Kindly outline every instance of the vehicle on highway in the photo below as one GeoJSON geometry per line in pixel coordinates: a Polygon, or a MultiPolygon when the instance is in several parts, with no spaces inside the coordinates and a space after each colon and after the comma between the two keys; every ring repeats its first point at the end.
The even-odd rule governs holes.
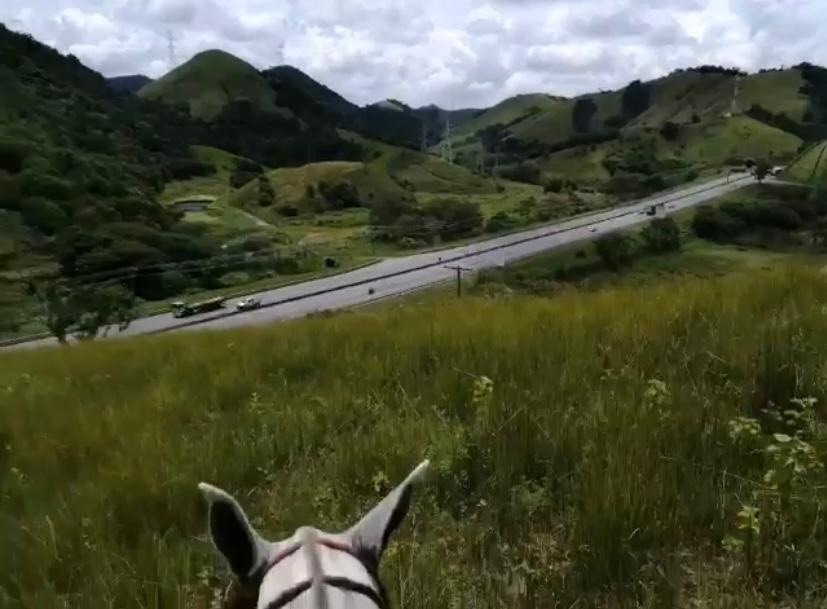
{"type": "Polygon", "coordinates": [[[192,303],[188,303],[181,301],[176,301],[171,304],[173,317],[178,318],[188,317],[194,315],[219,309],[224,307],[225,297],[216,297],[211,299],[192,303]]]}
{"type": "Polygon", "coordinates": [[[655,205],[651,205],[645,210],[646,215],[652,216],[656,215],[657,211],[655,205]]]}
{"type": "Polygon", "coordinates": [[[780,166],[776,166],[771,169],[769,173],[774,177],[779,175],[783,172],[784,168],[784,167],[780,166]]]}
{"type": "Polygon", "coordinates": [[[593,227],[589,230],[593,233],[598,231],[597,227],[593,227]]]}
{"type": "Polygon", "coordinates": [[[261,307],[261,303],[260,299],[256,297],[251,296],[239,300],[236,304],[236,309],[239,311],[247,311],[256,309],[261,307]]]}

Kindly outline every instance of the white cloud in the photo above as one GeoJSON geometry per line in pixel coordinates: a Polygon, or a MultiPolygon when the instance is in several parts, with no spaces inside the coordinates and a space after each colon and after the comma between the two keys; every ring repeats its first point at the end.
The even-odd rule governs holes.
{"type": "Polygon", "coordinates": [[[827,48],[821,43],[827,0],[662,0],[657,3],[640,0],[360,0],[237,0],[233,4],[217,0],[27,0],[25,8],[12,2],[0,2],[0,20],[77,57],[107,75],[141,72],[156,77],[168,69],[167,31],[174,33],[177,55],[182,60],[206,48],[223,48],[262,68],[284,62],[293,64],[359,104],[393,96],[416,106],[433,102],[453,107],[490,105],[512,94],[539,91],[568,95],[621,86],[633,79],[655,77],[677,68],[712,62],[752,69],[809,61],[827,65],[827,48]]]}

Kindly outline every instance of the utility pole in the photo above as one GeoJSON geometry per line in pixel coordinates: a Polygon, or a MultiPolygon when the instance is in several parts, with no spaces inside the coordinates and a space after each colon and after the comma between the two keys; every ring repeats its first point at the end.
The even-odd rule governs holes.
{"type": "Polygon", "coordinates": [[[462,293],[462,272],[469,272],[473,270],[469,268],[463,267],[459,265],[451,266],[446,266],[443,268],[456,271],[457,287],[457,297],[461,299],[462,293]]]}

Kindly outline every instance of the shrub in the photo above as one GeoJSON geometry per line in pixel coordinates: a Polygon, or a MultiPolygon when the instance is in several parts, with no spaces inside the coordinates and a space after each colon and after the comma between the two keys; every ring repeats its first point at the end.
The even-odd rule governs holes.
{"type": "Polygon", "coordinates": [[[541,172],[537,164],[531,161],[523,161],[513,166],[502,169],[501,174],[504,178],[519,182],[535,184],[539,184],[541,180],[541,172]]]}
{"type": "Polygon", "coordinates": [[[46,235],[53,235],[61,228],[66,225],[68,219],[65,212],[55,203],[39,197],[30,197],[23,200],[20,206],[21,215],[25,223],[34,230],[46,235]]]}
{"type": "Polygon", "coordinates": [[[449,198],[432,201],[422,210],[425,215],[438,219],[440,225],[439,232],[442,239],[449,240],[473,233],[483,226],[483,218],[478,204],[472,201],[449,198]]]}
{"type": "Polygon", "coordinates": [[[286,217],[295,217],[299,215],[299,209],[293,205],[289,204],[283,204],[277,208],[278,213],[286,217]]]}
{"type": "Polygon", "coordinates": [[[722,212],[720,209],[707,205],[703,205],[698,207],[692,222],[693,231],[701,238],[716,241],[724,241],[741,234],[746,229],[746,224],[739,218],[730,214],[722,212]]]}
{"type": "Polygon", "coordinates": [[[25,141],[13,138],[5,137],[0,137],[0,169],[9,173],[14,174],[20,173],[23,169],[26,158],[28,154],[28,145],[25,141]]]}
{"type": "Polygon", "coordinates": [[[191,284],[190,278],[180,271],[172,270],[167,270],[162,273],[161,278],[161,282],[165,293],[170,295],[179,294],[185,291],[191,284]]]}
{"type": "Polygon", "coordinates": [[[647,250],[652,253],[663,253],[680,250],[681,245],[681,239],[680,230],[676,222],[670,217],[655,219],[648,224],[642,232],[645,245],[647,250]]]}
{"type": "Polygon", "coordinates": [[[617,271],[631,264],[633,255],[633,244],[631,239],[623,234],[613,233],[602,237],[595,242],[595,250],[605,266],[610,270],[617,271]]]}
{"type": "Polygon", "coordinates": [[[399,246],[403,249],[411,250],[423,248],[423,247],[427,246],[427,242],[421,239],[417,239],[409,237],[404,237],[399,240],[399,246]]]}
{"type": "Polygon", "coordinates": [[[169,161],[164,167],[163,172],[165,181],[182,180],[186,180],[191,178],[212,175],[216,173],[216,168],[211,164],[194,159],[179,158],[169,161]]]}
{"type": "Polygon", "coordinates": [[[489,233],[495,233],[510,230],[520,225],[519,222],[516,218],[510,216],[507,212],[501,211],[493,215],[487,222],[484,230],[489,233]]]}
{"type": "Polygon", "coordinates": [[[24,195],[38,197],[43,197],[53,200],[67,200],[72,196],[73,192],[72,184],[69,182],[51,175],[38,173],[33,171],[26,171],[23,175],[23,179],[22,190],[24,195]]]}
{"type": "Polygon", "coordinates": [[[333,209],[342,209],[354,207],[358,207],[361,205],[358,190],[352,183],[342,180],[332,183],[324,181],[319,182],[318,189],[321,195],[333,209]]]}
{"type": "Polygon", "coordinates": [[[563,189],[564,183],[563,179],[557,178],[552,178],[544,182],[543,188],[545,193],[559,193],[563,189]]]}
{"type": "Polygon", "coordinates": [[[281,256],[276,261],[274,267],[277,273],[285,275],[291,275],[301,273],[301,268],[299,263],[295,258],[287,256],[281,256]]]}
{"type": "Polygon", "coordinates": [[[667,121],[661,126],[660,133],[665,140],[670,141],[676,141],[680,133],[680,126],[676,123],[671,121],[667,121]]]}
{"type": "Polygon", "coordinates": [[[22,191],[19,178],[0,171],[0,208],[14,210],[19,209],[22,195],[22,191]]]}

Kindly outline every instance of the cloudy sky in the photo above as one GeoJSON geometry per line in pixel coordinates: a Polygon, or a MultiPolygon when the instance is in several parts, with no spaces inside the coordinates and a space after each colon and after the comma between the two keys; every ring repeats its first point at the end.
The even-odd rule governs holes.
{"type": "Polygon", "coordinates": [[[26,31],[109,76],[142,72],[155,78],[170,69],[168,32],[172,32],[175,54],[181,63],[200,50],[222,47],[261,68],[284,63],[293,64],[360,105],[393,96],[415,106],[434,102],[450,108],[486,106],[516,93],[541,91],[567,95],[618,87],[635,78],[653,78],[676,68],[708,63],[738,66],[747,69],[794,64],[804,60],[827,65],[827,0],[136,0],[0,0],[0,20],[12,29],[26,31]]]}

